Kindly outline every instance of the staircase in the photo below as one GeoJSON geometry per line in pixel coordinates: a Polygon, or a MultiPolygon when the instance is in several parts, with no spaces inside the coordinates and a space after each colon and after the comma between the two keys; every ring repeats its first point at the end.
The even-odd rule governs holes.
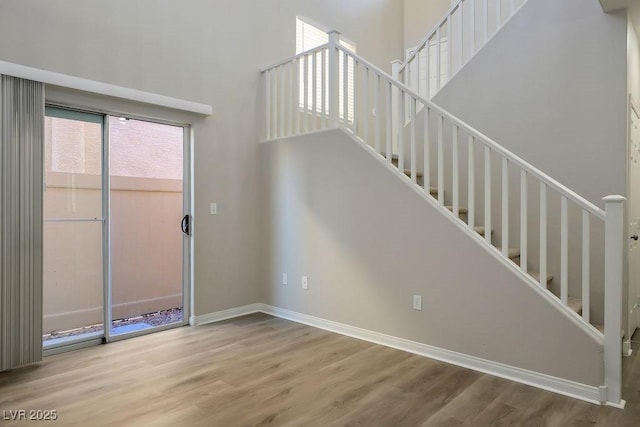
{"type": "MultiPolygon", "coordinates": [[[[339,128],[365,147],[370,154],[384,160],[386,167],[422,196],[425,201],[462,227],[469,237],[499,258],[503,265],[552,304],[569,315],[576,326],[602,344],[604,351],[604,386],[600,401],[619,406],[624,404],[621,398],[621,312],[622,290],[623,196],[604,197],[606,209],[601,209],[433,103],[428,99],[435,93],[418,82],[414,89],[387,74],[366,60],[341,46],[338,32],[330,32],[328,43],[264,69],[265,121],[265,142],[339,128]],[[578,241],[578,262],[569,262],[570,252],[578,241]],[[602,292],[606,295],[601,305],[595,298],[602,292]],[[352,100],[348,95],[351,86],[354,94],[352,100]]],[[[420,53],[430,48],[433,37],[440,43],[442,29],[445,24],[453,53],[455,44],[451,34],[456,13],[460,13],[459,22],[465,22],[464,13],[479,2],[461,0],[398,70],[399,79],[411,84],[413,67],[420,73],[420,53]]],[[[474,53],[465,54],[461,43],[460,66],[474,53]]],[[[450,54],[447,70],[456,72],[450,54]]],[[[443,82],[438,76],[434,89],[439,90],[443,82]]],[[[517,11],[516,2],[512,1],[511,15],[517,11]]],[[[485,27],[485,43],[489,40],[487,23],[485,27]]],[[[428,65],[425,78],[431,81],[428,65]]]]}

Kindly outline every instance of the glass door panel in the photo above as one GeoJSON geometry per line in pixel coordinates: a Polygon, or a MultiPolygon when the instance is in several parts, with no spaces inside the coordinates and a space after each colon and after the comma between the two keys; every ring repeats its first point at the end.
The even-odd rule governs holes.
{"type": "Polygon", "coordinates": [[[183,127],[109,116],[110,241],[111,273],[111,324],[110,335],[114,336],[156,327],[183,322],[183,234],[179,227],[183,214],[183,127]]]}
{"type": "Polygon", "coordinates": [[[43,339],[45,347],[103,334],[103,273],[103,221],[102,154],[103,116],[57,109],[47,108],[45,126],[44,237],[43,294],[44,298],[43,339]]]}

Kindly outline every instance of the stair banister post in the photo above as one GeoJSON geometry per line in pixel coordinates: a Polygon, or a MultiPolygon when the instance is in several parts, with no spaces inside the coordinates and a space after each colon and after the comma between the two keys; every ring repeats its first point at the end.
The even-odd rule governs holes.
{"type": "Polygon", "coordinates": [[[611,195],[604,198],[605,206],[605,289],[604,360],[604,382],[607,389],[607,402],[614,405],[624,404],[621,398],[621,373],[622,356],[621,339],[622,315],[623,250],[624,246],[623,225],[623,209],[625,197],[618,195],[611,195]]]}
{"type": "MultiPolygon", "coordinates": [[[[401,120],[399,116],[400,108],[399,89],[393,84],[392,91],[392,154],[398,154],[398,134],[402,127],[400,126],[401,120]]],[[[392,76],[395,81],[400,81],[400,70],[402,66],[402,61],[398,60],[391,61],[392,69],[392,76]]]]}
{"type": "Polygon", "coordinates": [[[328,57],[328,62],[329,74],[328,78],[329,82],[329,112],[329,128],[337,128],[339,125],[339,52],[337,48],[340,40],[340,32],[333,30],[328,33],[329,40],[328,57]]]}

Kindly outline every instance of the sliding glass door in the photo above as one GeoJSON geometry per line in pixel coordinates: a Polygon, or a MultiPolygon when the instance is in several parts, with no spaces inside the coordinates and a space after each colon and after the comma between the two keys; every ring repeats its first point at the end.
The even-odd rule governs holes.
{"type": "Polygon", "coordinates": [[[125,333],[183,322],[183,258],[182,243],[184,235],[179,226],[183,217],[184,129],[180,127],[118,117],[109,117],[109,147],[111,266],[111,335],[116,336],[125,333]]]}
{"type": "Polygon", "coordinates": [[[188,314],[185,310],[189,268],[189,215],[188,154],[188,133],[185,127],[134,119],[48,107],[45,128],[44,267],[44,350],[91,341],[108,341],[184,324],[188,314]]]}
{"type": "Polygon", "coordinates": [[[76,338],[99,337],[103,335],[104,304],[104,256],[103,161],[103,116],[79,112],[47,108],[45,122],[45,146],[43,255],[43,338],[45,345],[63,344],[76,338]]]}

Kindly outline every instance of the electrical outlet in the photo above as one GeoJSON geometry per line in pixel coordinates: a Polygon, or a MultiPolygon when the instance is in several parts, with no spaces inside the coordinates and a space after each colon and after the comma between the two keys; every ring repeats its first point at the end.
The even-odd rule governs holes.
{"type": "Polygon", "coordinates": [[[288,283],[288,278],[287,273],[283,273],[282,276],[282,285],[287,285],[288,283]]]}
{"type": "Polygon", "coordinates": [[[413,309],[416,310],[422,310],[422,296],[420,295],[414,295],[413,298],[413,309]]]}
{"type": "Polygon", "coordinates": [[[213,202],[214,203],[210,203],[210,215],[217,215],[217,203],[213,202]]]}
{"type": "Polygon", "coordinates": [[[301,283],[302,289],[308,289],[308,277],[306,276],[302,276],[301,283]]]}

